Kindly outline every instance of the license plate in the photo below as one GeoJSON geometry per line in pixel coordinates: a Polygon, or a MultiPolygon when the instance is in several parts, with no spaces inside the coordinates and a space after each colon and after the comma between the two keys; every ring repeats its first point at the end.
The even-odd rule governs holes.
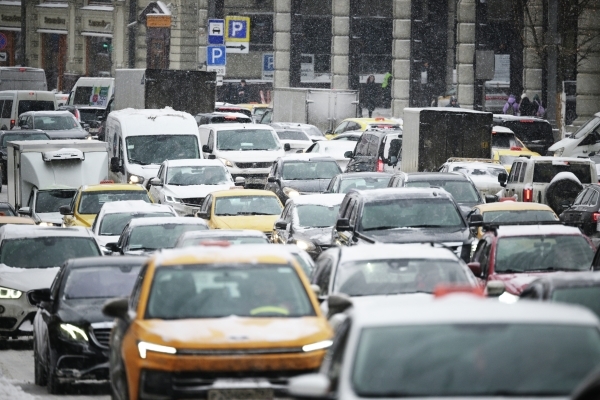
{"type": "Polygon", "coordinates": [[[208,390],[208,400],[272,400],[274,396],[272,389],[268,389],[228,389],[208,390]]]}

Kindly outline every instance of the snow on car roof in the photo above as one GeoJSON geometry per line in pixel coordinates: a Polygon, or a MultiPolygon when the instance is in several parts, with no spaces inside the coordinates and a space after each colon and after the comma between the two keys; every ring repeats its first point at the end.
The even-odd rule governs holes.
{"type": "Polygon", "coordinates": [[[434,260],[438,259],[451,260],[455,260],[458,262],[457,256],[450,250],[443,247],[429,244],[422,244],[375,244],[369,245],[367,252],[365,247],[357,246],[346,247],[340,248],[341,258],[341,262],[390,259],[421,259],[434,260]]]}
{"type": "Polygon", "coordinates": [[[492,132],[495,133],[509,133],[514,135],[514,132],[510,129],[509,128],[497,125],[496,125],[492,127],[492,132]]]}
{"type": "Polygon", "coordinates": [[[474,162],[448,162],[449,165],[453,167],[461,167],[469,169],[479,168],[484,169],[492,168],[497,169],[505,170],[505,168],[501,165],[496,163],[474,162]]]}
{"type": "Polygon", "coordinates": [[[196,225],[207,226],[207,222],[202,219],[198,218],[193,218],[173,216],[174,217],[159,217],[137,218],[132,219],[129,223],[130,228],[141,226],[151,226],[172,224],[181,225],[196,225]]]}
{"type": "Polygon", "coordinates": [[[329,156],[325,155],[321,153],[291,153],[293,154],[288,154],[279,158],[285,162],[286,161],[328,161],[335,162],[335,159],[329,156]]]}
{"type": "Polygon", "coordinates": [[[527,236],[562,235],[570,235],[583,236],[580,230],[576,227],[566,226],[559,224],[546,225],[540,224],[542,225],[504,225],[499,227],[497,231],[497,237],[527,236]]]}
{"type": "Polygon", "coordinates": [[[325,194],[303,195],[287,200],[292,202],[297,205],[321,205],[329,207],[340,205],[345,197],[345,194],[341,193],[327,193],[325,194]]]}
{"type": "Polygon", "coordinates": [[[216,159],[179,159],[177,160],[166,160],[165,163],[168,167],[176,167],[197,166],[219,166],[224,168],[223,164],[220,160],[216,159]]]}
{"type": "Polygon", "coordinates": [[[554,213],[554,211],[547,205],[539,203],[528,202],[506,201],[496,202],[492,203],[480,204],[474,207],[478,209],[483,213],[490,211],[504,211],[519,210],[526,211],[530,210],[535,211],[548,211],[554,213]]]}
{"type": "Polygon", "coordinates": [[[264,130],[275,131],[274,128],[269,125],[264,124],[244,123],[220,123],[218,124],[210,124],[202,125],[203,128],[211,128],[219,131],[236,130],[245,129],[260,130],[264,130]]]}
{"type": "Polygon", "coordinates": [[[349,179],[353,179],[369,177],[376,178],[383,178],[388,177],[386,178],[391,178],[392,174],[387,172],[377,172],[368,171],[364,172],[355,172],[343,173],[338,175],[342,180],[349,179]]]}
{"type": "Polygon", "coordinates": [[[5,225],[0,228],[0,241],[7,239],[24,238],[51,237],[93,237],[92,231],[83,227],[69,227],[65,228],[59,227],[46,227],[35,225],[5,225]]]}
{"type": "Polygon", "coordinates": [[[432,198],[437,197],[450,199],[451,195],[443,189],[435,188],[428,188],[405,187],[401,188],[385,188],[366,190],[361,190],[351,189],[347,195],[355,192],[360,193],[363,198],[367,201],[372,201],[393,199],[412,198],[432,198]]]}
{"type": "Polygon", "coordinates": [[[407,181],[418,181],[441,180],[453,180],[468,181],[468,179],[463,173],[455,172],[413,172],[409,173],[406,173],[407,181]]]}
{"type": "Polygon", "coordinates": [[[508,120],[512,121],[529,120],[541,121],[542,122],[547,122],[546,120],[534,117],[526,116],[517,116],[505,114],[494,114],[493,117],[495,119],[508,120]]]}
{"type": "Polygon", "coordinates": [[[180,239],[185,238],[205,238],[209,239],[213,237],[255,237],[266,238],[266,235],[262,231],[254,230],[246,229],[248,230],[236,230],[220,229],[218,230],[209,230],[191,231],[183,233],[180,239]]]}
{"type": "Polygon", "coordinates": [[[66,268],[82,268],[100,266],[104,267],[107,266],[142,266],[149,257],[143,256],[135,256],[122,257],[84,257],[75,259],[71,259],[66,263],[66,268]]]}
{"type": "Polygon", "coordinates": [[[118,213],[139,212],[172,212],[171,206],[160,204],[148,203],[142,200],[129,200],[125,201],[116,201],[108,202],[103,204],[98,215],[118,213]]]}
{"type": "Polygon", "coordinates": [[[394,296],[382,297],[371,302],[361,303],[357,302],[353,311],[353,323],[361,327],[370,326],[452,324],[456,323],[477,324],[511,323],[528,324],[544,324],[598,326],[598,318],[590,311],[581,307],[555,303],[537,302],[518,302],[514,304],[505,304],[495,299],[489,299],[467,294],[453,294],[438,298],[417,300],[413,299],[404,299],[400,296],[394,296]],[[409,302],[411,307],[401,307],[409,302]],[[402,308],[402,312],[397,311],[402,308]]]}

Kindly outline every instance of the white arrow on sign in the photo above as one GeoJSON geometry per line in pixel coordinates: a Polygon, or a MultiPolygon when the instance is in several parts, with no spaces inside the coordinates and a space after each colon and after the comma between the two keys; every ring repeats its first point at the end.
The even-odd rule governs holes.
{"type": "Polygon", "coordinates": [[[247,43],[235,42],[226,42],[226,52],[229,53],[240,53],[244,54],[249,53],[249,44],[247,43]]]}

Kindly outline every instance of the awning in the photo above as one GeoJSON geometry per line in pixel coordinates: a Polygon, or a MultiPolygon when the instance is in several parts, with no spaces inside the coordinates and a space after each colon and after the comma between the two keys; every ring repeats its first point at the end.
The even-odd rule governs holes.
{"type": "Polygon", "coordinates": [[[65,30],[46,29],[37,29],[38,34],[39,33],[58,34],[62,34],[67,35],[69,31],[65,30]]]}
{"type": "Polygon", "coordinates": [[[101,37],[105,37],[112,38],[114,34],[110,33],[106,33],[92,32],[81,32],[81,35],[84,36],[101,37]]]}
{"type": "Polygon", "coordinates": [[[0,26],[0,31],[16,31],[20,32],[21,30],[21,28],[19,27],[6,27],[0,26]]]}

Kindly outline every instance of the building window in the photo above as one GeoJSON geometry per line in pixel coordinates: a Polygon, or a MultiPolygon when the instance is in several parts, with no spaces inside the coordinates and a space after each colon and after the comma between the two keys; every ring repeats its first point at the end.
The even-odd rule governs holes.
{"type": "Polygon", "coordinates": [[[250,42],[252,46],[260,46],[260,51],[264,46],[268,46],[272,47],[273,43],[273,14],[256,14],[254,15],[250,15],[250,23],[251,27],[250,34],[250,42]]]}
{"type": "Polygon", "coordinates": [[[111,56],[112,52],[112,39],[108,37],[87,36],[86,41],[86,49],[87,59],[86,61],[87,75],[94,77],[111,77],[111,72],[112,60],[111,56]]]}

